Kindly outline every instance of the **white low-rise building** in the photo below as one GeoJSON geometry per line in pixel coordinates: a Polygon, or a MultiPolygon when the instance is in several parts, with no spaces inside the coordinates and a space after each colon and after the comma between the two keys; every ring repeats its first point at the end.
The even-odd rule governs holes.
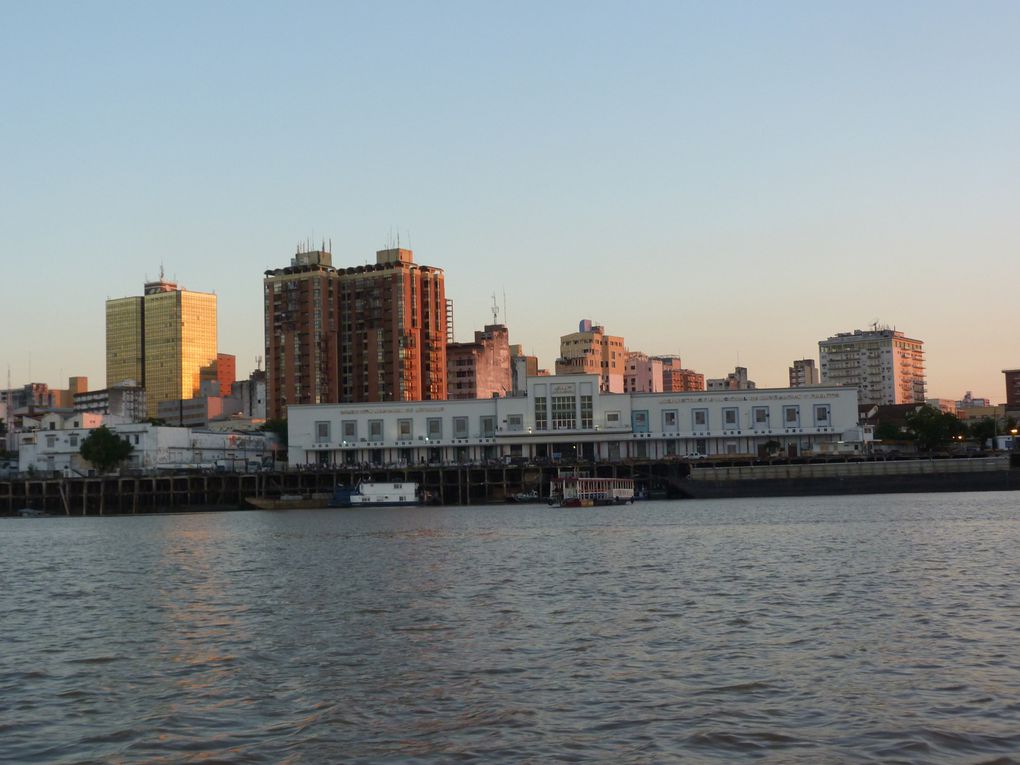
{"type": "Polygon", "coordinates": [[[289,462],[294,465],[469,463],[497,460],[589,460],[664,459],[694,455],[758,455],[763,449],[793,455],[834,450],[830,445],[860,440],[856,389],[840,387],[704,391],[677,393],[599,393],[599,375],[565,375],[528,379],[527,395],[476,400],[302,405],[288,407],[289,462]]]}
{"type": "Polygon", "coordinates": [[[107,415],[80,413],[65,417],[52,413],[32,422],[33,429],[18,433],[18,469],[22,472],[60,472],[66,475],[91,475],[95,470],[80,454],[81,445],[93,429],[103,425],[135,447],[122,468],[151,471],[197,468],[215,468],[240,471],[262,465],[266,455],[265,438],[263,433],[213,432],[129,422],[107,415]]]}

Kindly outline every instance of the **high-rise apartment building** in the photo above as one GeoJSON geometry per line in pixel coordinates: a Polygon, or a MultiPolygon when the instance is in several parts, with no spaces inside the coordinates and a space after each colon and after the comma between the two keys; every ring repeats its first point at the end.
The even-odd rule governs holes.
{"type": "Polygon", "coordinates": [[[443,400],[447,395],[446,381],[447,309],[443,269],[413,263],[413,251],[406,249],[388,249],[376,252],[377,264],[344,269],[340,274],[340,346],[341,402],[443,400]]]}
{"type": "Polygon", "coordinates": [[[341,269],[332,265],[332,254],[325,249],[295,254],[290,267],[266,271],[264,282],[268,418],[284,417],[289,404],[445,399],[446,395],[447,304],[443,269],[414,264],[412,250],[393,249],[376,252],[376,264],[341,269]]]}
{"type": "Polygon", "coordinates": [[[654,358],[662,362],[663,392],[672,392],[702,391],[706,389],[705,376],[700,373],[683,367],[681,357],[673,355],[661,355],[654,358]]]}
{"type": "Polygon", "coordinates": [[[143,296],[108,300],[106,305],[107,367],[107,388],[132,379],[145,388],[148,417],[156,417],[159,401],[189,399],[198,394],[204,369],[215,363],[217,352],[217,306],[215,294],[185,290],[164,279],[161,272],[160,280],[146,283],[143,296]]]}
{"type": "Polygon", "coordinates": [[[1011,409],[1020,407],[1020,369],[1008,369],[1002,371],[1005,377],[1006,397],[1006,406],[1011,409]]]}
{"type": "Polygon", "coordinates": [[[600,374],[600,392],[624,393],[624,378],[627,351],[622,337],[606,335],[603,326],[595,325],[591,320],[585,319],[580,322],[578,332],[562,336],[560,340],[560,357],[556,360],[555,369],[557,375],[584,374],[600,374]]]}
{"type": "Polygon", "coordinates": [[[840,333],[819,342],[821,380],[823,384],[853,386],[859,390],[859,403],[880,405],[925,403],[925,375],[923,341],[906,337],[903,333],[889,328],[875,327],[870,330],[840,333]]]}
{"type": "Polygon", "coordinates": [[[338,356],[340,286],[337,271],[332,265],[331,253],[323,249],[296,253],[289,267],[266,271],[264,280],[265,356],[267,379],[267,416],[271,419],[284,418],[287,404],[339,403],[340,390],[338,356]]]}
{"type": "Polygon", "coordinates": [[[800,387],[820,384],[820,374],[818,368],[814,359],[800,359],[794,360],[793,365],[788,368],[789,378],[789,387],[800,387]]]}

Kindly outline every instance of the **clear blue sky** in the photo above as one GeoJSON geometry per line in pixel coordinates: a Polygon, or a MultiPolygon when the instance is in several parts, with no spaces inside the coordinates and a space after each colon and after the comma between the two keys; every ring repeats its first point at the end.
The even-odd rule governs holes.
{"type": "Polygon", "coordinates": [[[62,385],[70,374],[87,374],[96,388],[104,381],[104,299],[137,293],[161,266],[187,288],[218,292],[220,350],[237,354],[239,374],[247,373],[263,348],[261,281],[264,269],[286,265],[298,241],[331,237],[336,264],[367,262],[399,232],[421,263],[444,267],[460,340],[490,320],[491,293],[506,294],[511,337],[552,367],[560,337],[590,316],[639,351],[677,354],[707,376],[722,376],[739,361],[760,385],[784,385],[790,360],[817,354],[817,340],[879,320],[926,341],[930,395],[959,398],[965,390],[1003,400],[1002,368],[1020,365],[1020,2],[530,3],[0,2],[0,325],[0,360],[16,385],[33,380],[62,385]]]}

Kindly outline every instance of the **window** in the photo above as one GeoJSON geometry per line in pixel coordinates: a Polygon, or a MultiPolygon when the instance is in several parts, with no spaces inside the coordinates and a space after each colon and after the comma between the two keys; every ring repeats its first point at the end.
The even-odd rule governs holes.
{"type": "Polygon", "coordinates": [[[737,408],[725,408],[722,410],[724,429],[735,429],[739,427],[739,413],[737,408]]]}
{"type": "Polygon", "coordinates": [[[553,396],[551,404],[552,423],[553,429],[572,429],[576,428],[576,424],[575,401],[574,396],[553,396]]]}
{"type": "MultiPolygon", "coordinates": [[[[373,420],[369,420],[368,424],[369,434],[369,440],[374,441],[380,441],[383,437],[383,421],[378,419],[373,420]]],[[[381,460],[381,454],[380,456],[380,462],[381,460]]]]}
{"type": "Polygon", "coordinates": [[[593,399],[592,395],[581,395],[580,399],[581,417],[581,429],[591,429],[593,426],[593,399]]]}
{"type": "Polygon", "coordinates": [[[814,408],[814,416],[816,426],[823,427],[827,427],[831,425],[830,414],[830,405],[816,405],[814,408]]]}
{"type": "Polygon", "coordinates": [[[317,421],[315,424],[315,443],[327,443],[330,439],[330,423],[327,421],[317,421]]]}
{"type": "Polygon", "coordinates": [[[536,430],[546,430],[548,427],[547,400],[545,397],[537,397],[535,400],[535,426],[536,430]]]}
{"type": "Polygon", "coordinates": [[[46,438],[46,444],[47,448],[54,448],[56,443],[56,435],[48,435],[44,438],[46,438]]]}
{"type": "Polygon", "coordinates": [[[706,429],[708,426],[708,409],[694,409],[692,412],[693,429],[697,430],[706,429]]]}
{"type": "Polygon", "coordinates": [[[632,412],[632,428],[634,432],[648,432],[648,414],[647,410],[636,410],[632,412]]]}
{"type": "Polygon", "coordinates": [[[459,439],[463,439],[468,437],[468,417],[453,417],[453,437],[459,439]]]}
{"type": "Polygon", "coordinates": [[[413,422],[410,418],[398,419],[398,436],[399,440],[408,440],[413,438],[413,422]]]}
{"type": "Polygon", "coordinates": [[[606,412],[606,421],[608,426],[613,427],[618,427],[620,422],[620,412],[616,411],[612,412],[606,412]]]}
{"type": "Polygon", "coordinates": [[[663,431],[675,431],[677,428],[677,410],[668,410],[663,412],[663,431]]]}
{"type": "Polygon", "coordinates": [[[352,420],[342,421],[342,431],[344,440],[351,441],[356,440],[357,434],[357,422],[352,420]]]}
{"type": "Polygon", "coordinates": [[[753,418],[755,427],[762,427],[767,428],[769,421],[769,411],[768,407],[754,407],[753,412],[753,418]]]}
{"type": "Polygon", "coordinates": [[[483,437],[493,437],[495,434],[495,428],[496,418],[493,416],[482,416],[480,419],[480,428],[483,437]]]}
{"type": "Polygon", "coordinates": [[[440,440],[442,437],[442,422],[441,418],[429,418],[427,421],[427,437],[431,440],[440,440]]]}
{"type": "Polygon", "coordinates": [[[507,426],[509,431],[519,432],[523,430],[523,415],[518,414],[514,415],[509,415],[507,419],[507,426]]]}
{"type": "Polygon", "coordinates": [[[78,447],[79,443],[79,436],[76,434],[71,434],[69,437],[69,445],[72,447],[78,447]]]}
{"type": "Polygon", "coordinates": [[[783,406],[783,418],[785,427],[790,428],[799,427],[799,406],[795,405],[783,406]]]}

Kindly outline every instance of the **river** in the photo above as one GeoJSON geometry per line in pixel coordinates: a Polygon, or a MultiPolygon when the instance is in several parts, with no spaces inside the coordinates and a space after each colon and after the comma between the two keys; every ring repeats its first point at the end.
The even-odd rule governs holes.
{"type": "Polygon", "coordinates": [[[532,506],[206,513],[127,517],[0,519],[0,761],[21,763],[591,763],[1020,763],[1020,492],[637,503],[623,508],[561,509],[532,506]]]}

